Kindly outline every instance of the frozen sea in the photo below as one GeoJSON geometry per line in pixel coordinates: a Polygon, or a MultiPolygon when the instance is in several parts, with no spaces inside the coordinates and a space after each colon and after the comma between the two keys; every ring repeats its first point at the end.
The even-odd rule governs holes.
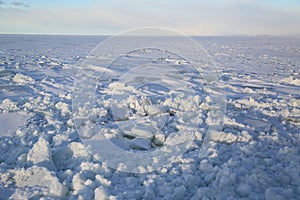
{"type": "MultiPolygon", "coordinates": [[[[0,35],[0,199],[273,199],[298,199],[300,195],[300,37],[246,36],[210,37],[192,37],[204,47],[216,64],[220,78],[218,86],[226,93],[226,110],[222,129],[218,132],[213,132],[208,139],[209,151],[208,155],[200,156],[199,151],[205,137],[205,131],[192,135],[190,143],[182,155],[172,158],[169,164],[147,173],[133,173],[116,170],[94,158],[87,150],[74,125],[72,112],[73,88],[79,66],[97,45],[108,37],[104,36],[0,35]]],[[[159,136],[154,146],[144,141],[136,143],[124,143],[125,147],[145,151],[162,145],[163,139],[159,136]]],[[[160,107],[150,107],[147,114],[162,112],[160,107]]],[[[201,99],[196,101],[201,109],[210,110],[201,99]]],[[[175,129],[180,120],[187,121],[193,118],[189,115],[178,119],[175,129]]],[[[148,130],[140,129],[135,134],[151,134],[148,130]]],[[[170,118],[176,118],[176,111],[168,110],[170,118]]],[[[127,134],[123,141],[130,141],[134,136],[127,134]]],[[[124,113],[120,112],[120,121],[127,119],[124,113]]],[[[185,105],[184,101],[178,101],[178,106],[185,105]]],[[[182,64],[180,60],[174,60],[176,64],[182,64]]],[[[204,114],[202,124],[206,123],[204,114]]],[[[187,131],[192,127],[185,127],[187,131]]]]}

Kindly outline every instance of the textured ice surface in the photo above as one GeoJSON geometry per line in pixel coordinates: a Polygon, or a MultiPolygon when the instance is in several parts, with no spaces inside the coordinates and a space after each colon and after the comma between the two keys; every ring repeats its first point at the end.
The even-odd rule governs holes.
{"type": "MultiPolygon", "coordinates": [[[[0,198],[5,199],[38,199],[42,197],[57,199],[215,199],[297,199],[300,194],[300,90],[299,86],[300,74],[300,37],[196,37],[219,65],[222,82],[217,86],[225,89],[227,94],[227,111],[222,132],[210,134],[209,154],[199,158],[199,147],[206,132],[202,130],[190,136],[194,142],[187,145],[186,153],[179,157],[174,157],[169,166],[162,167],[152,173],[138,174],[128,173],[109,168],[105,163],[100,163],[90,155],[80,140],[72,120],[72,90],[77,68],[84,58],[104,37],[0,35],[0,198]]],[[[115,113],[117,123],[125,130],[130,130],[126,140],[116,137],[120,132],[113,132],[110,136],[113,143],[126,150],[135,149],[144,151],[153,148],[147,138],[152,137],[151,142],[160,147],[166,142],[173,143],[179,141],[154,132],[143,127],[132,127],[126,121],[129,114],[126,109],[120,109],[115,113]],[[137,140],[129,138],[137,135],[146,137],[137,140]]],[[[194,113],[171,111],[169,115],[179,116],[178,124],[174,124],[173,129],[186,130],[177,134],[177,138],[194,128],[190,122],[190,128],[183,125],[192,121],[194,113]]],[[[140,113],[155,117],[156,126],[161,126],[159,115],[167,111],[161,107],[151,106],[140,107],[131,99],[131,107],[135,106],[140,113]]],[[[98,108],[98,117],[82,109],[82,124],[99,120],[104,123],[109,123],[108,110],[98,108]]],[[[198,106],[203,112],[197,124],[212,123],[205,114],[210,108],[206,102],[198,106]]],[[[177,106],[189,110],[197,99],[181,100],[177,106]]],[[[174,101],[166,99],[164,106],[174,106],[174,101]]],[[[183,61],[175,60],[174,64],[187,64],[183,61]]],[[[87,137],[97,133],[91,131],[87,137]]],[[[214,78],[207,74],[209,80],[214,78]]]]}

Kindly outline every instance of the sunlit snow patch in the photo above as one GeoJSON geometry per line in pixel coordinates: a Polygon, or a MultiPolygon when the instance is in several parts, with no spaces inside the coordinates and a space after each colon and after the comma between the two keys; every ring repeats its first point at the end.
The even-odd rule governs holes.
{"type": "Polygon", "coordinates": [[[300,86],[300,79],[296,78],[297,77],[289,76],[291,77],[284,78],[280,81],[283,83],[291,84],[296,86],[300,86]]]}
{"type": "Polygon", "coordinates": [[[18,127],[22,126],[31,116],[28,114],[24,112],[13,112],[9,113],[0,113],[0,136],[9,136],[18,129],[18,127]]]}

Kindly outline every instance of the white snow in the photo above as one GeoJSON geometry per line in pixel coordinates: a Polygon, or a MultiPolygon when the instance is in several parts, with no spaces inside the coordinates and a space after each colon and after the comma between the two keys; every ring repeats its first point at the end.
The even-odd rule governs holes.
{"type": "Polygon", "coordinates": [[[34,83],[34,80],[30,77],[23,74],[17,73],[19,74],[17,74],[13,77],[13,81],[19,83],[27,84],[31,84],[34,83]]]}
{"type": "Polygon", "coordinates": [[[15,102],[9,99],[5,99],[1,102],[0,107],[0,109],[4,111],[18,111],[19,109],[17,103],[18,102],[15,102]]]}
{"type": "Polygon", "coordinates": [[[286,78],[283,78],[281,81],[281,82],[294,85],[299,86],[300,86],[300,79],[296,78],[292,76],[286,78]]]}
{"type": "MultiPolygon", "coordinates": [[[[15,112],[9,113],[5,112],[7,113],[1,113],[0,116],[0,136],[9,136],[16,131],[17,131],[18,127],[23,126],[26,121],[31,117],[31,115],[25,112],[15,112]]],[[[12,106],[9,106],[9,110],[12,110],[11,107],[12,106]]],[[[17,105],[13,104],[13,107],[17,105]]],[[[6,102],[8,102],[7,100],[6,102]]]]}
{"type": "Polygon", "coordinates": [[[45,197],[63,198],[67,195],[67,191],[66,187],[61,184],[56,176],[45,168],[41,167],[34,166],[27,169],[15,169],[13,178],[15,182],[16,190],[14,194],[9,198],[14,199],[27,199],[40,197],[47,196],[45,197]]]}
{"type": "MultiPolygon", "coordinates": [[[[41,37],[31,36],[0,35],[0,195],[0,199],[193,199],[297,199],[300,194],[300,86],[300,41],[298,37],[196,37],[217,63],[221,82],[211,71],[200,74],[207,84],[215,83],[217,87],[225,89],[227,106],[222,131],[207,130],[209,124],[214,124],[215,112],[218,108],[210,106],[214,95],[209,95],[202,84],[198,74],[185,74],[189,63],[181,57],[161,55],[159,61],[168,66],[159,74],[155,73],[161,66],[151,66],[149,60],[150,50],[135,51],[133,55],[124,56],[116,66],[128,65],[136,59],[148,62],[149,72],[148,80],[143,79],[142,68],[137,68],[119,79],[111,82],[103,80],[99,77],[99,85],[92,90],[98,92],[93,102],[81,102],[85,105],[93,104],[89,109],[79,109],[76,120],[72,118],[73,85],[76,80],[76,67],[103,37],[45,36],[41,37]],[[91,138],[98,133],[102,131],[110,142],[133,155],[139,154],[140,162],[149,162],[153,165],[141,169],[147,173],[130,173],[110,168],[108,163],[99,161],[97,155],[91,155],[88,148],[82,143],[81,138],[91,138]],[[161,149],[164,153],[172,155],[181,144],[185,151],[178,157],[175,153],[168,161],[167,165],[153,168],[158,165],[162,155],[152,158],[147,157],[145,153],[161,149]],[[203,153],[201,147],[203,140],[207,142],[207,152],[203,153]],[[159,81],[172,90],[156,86],[159,81]],[[75,128],[76,123],[85,135],[80,135],[75,128]],[[181,73],[174,72],[173,67],[180,68],[181,73]],[[186,77],[194,77],[193,81],[187,80],[186,77]],[[150,79],[153,84],[146,84],[150,79]]],[[[106,73],[109,78],[115,73],[115,69],[107,69],[90,63],[91,72],[106,73]]],[[[99,59],[105,59],[110,55],[99,55],[99,59]]],[[[119,163],[118,169],[125,169],[125,166],[119,163]]],[[[123,158],[108,157],[112,160],[123,158]]],[[[162,52],[154,50],[158,56],[162,52]]]]}

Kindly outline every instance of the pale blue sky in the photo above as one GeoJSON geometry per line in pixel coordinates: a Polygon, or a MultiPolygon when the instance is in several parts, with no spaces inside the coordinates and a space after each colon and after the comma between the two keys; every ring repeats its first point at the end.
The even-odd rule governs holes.
{"type": "Polygon", "coordinates": [[[49,1],[39,0],[0,0],[0,33],[72,34],[115,34],[130,29],[144,27],[160,27],[173,29],[186,34],[195,35],[258,35],[262,34],[277,35],[300,35],[300,0],[203,0],[53,0],[49,1]]]}

